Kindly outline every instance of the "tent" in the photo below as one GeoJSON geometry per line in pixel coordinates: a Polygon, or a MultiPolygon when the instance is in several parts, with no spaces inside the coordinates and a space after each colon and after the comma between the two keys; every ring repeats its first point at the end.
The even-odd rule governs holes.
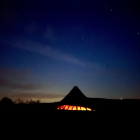
{"type": "Polygon", "coordinates": [[[80,110],[91,111],[95,111],[86,105],[87,101],[87,98],[81,91],[77,86],[74,86],[72,90],[68,93],[69,94],[65,96],[64,99],[61,100],[59,105],[57,106],[57,110],[80,110]]]}

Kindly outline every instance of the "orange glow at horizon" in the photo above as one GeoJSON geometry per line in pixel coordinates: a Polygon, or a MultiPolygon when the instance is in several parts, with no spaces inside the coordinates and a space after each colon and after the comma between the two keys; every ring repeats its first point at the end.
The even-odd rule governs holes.
{"type": "Polygon", "coordinates": [[[91,111],[96,111],[94,110],[93,110],[90,108],[78,106],[65,105],[61,105],[63,106],[57,107],[57,110],[78,110],[91,111]]]}

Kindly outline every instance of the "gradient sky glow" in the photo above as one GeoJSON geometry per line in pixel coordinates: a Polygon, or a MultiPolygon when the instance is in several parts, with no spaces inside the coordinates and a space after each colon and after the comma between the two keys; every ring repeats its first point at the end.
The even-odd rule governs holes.
{"type": "Polygon", "coordinates": [[[14,99],[19,97],[23,99],[39,99],[45,102],[52,102],[61,100],[74,86],[78,86],[83,93],[88,97],[105,98],[140,98],[140,4],[135,0],[97,0],[74,0],[76,1],[68,0],[33,0],[2,0],[0,3],[0,98],[7,96],[14,99]]]}

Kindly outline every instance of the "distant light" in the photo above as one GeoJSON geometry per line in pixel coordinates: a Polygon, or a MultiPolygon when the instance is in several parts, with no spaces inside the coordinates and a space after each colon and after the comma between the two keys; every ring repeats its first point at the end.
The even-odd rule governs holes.
{"type": "Polygon", "coordinates": [[[83,39],[83,38],[82,37],[82,39],[83,39]]]}
{"type": "Polygon", "coordinates": [[[138,32],[138,34],[139,34],[139,33],[138,32]]]}
{"type": "Polygon", "coordinates": [[[111,10],[112,12],[112,9],[111,10]]]}
{"type": "Polygon", "coordinates": [[[121,99],[122,101],[122,98],[121,99]]]}

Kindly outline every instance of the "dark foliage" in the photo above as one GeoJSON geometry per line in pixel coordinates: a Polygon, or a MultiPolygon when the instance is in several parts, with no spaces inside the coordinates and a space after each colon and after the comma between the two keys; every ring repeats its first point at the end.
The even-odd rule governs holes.
{"type": "Polygon", "coordinates": [[[29,102],[28,100],[26,101],[21,100],[23,99],[18,98],[18,99],[13,101],[7,97],[4,97],[0,102],[0,104],[4,104],[8,105],[9,103],[9,105],[14,104],[40,104],[40,101],[39,100],[35,101],[32,100],[32,98],[29,102]]]}
{"type": "Polygon", "coordinates": [[[9,105],[13,104],[13,101],[10,99],[6,97],[4,97],[0,102],[0,104],[4,104],[9,105]]]}

